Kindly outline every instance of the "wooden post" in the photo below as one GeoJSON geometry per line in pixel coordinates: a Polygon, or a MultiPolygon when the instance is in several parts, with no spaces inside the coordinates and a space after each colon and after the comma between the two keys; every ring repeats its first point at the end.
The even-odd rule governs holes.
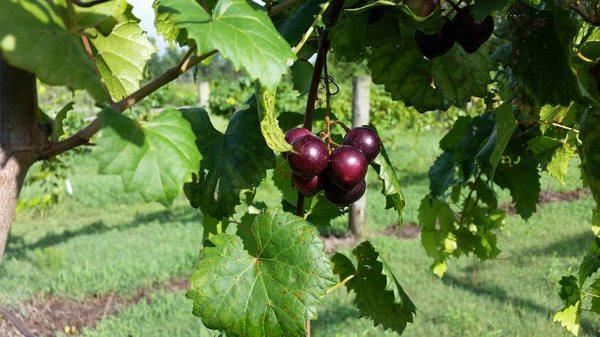
{"type": "Polygon", "coordinates": [[[198,86],[198,90],[199,106],[207,110],[209,109],[210,87],[210,83],[207,81],[201,81],[198,86]]]}
{"type": "MultiPolygon", "coordinates": [[[[358,76],[353,78],[353,112],[352,125],[353,127],[365,125],[369,123],[370,97],[371,76],[366,76],[358,76]]],[[[360,199],[351,205],[351,208],[349,218],[349,230],[356,238],[360,238],[363,235],[367,202],[366,191],[365,195],[360,199]]]]}

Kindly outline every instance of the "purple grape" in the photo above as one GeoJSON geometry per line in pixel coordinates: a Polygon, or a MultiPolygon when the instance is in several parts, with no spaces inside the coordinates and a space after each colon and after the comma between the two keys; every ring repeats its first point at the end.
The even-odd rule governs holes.
{"type": "Polygon", "coordinates": [[[343,144],[355,147],[362,151],[369,163],[376,158],[380,151],[381,147],[381,141],[379,137],[375,131],[365,126],[361,126],[352,129],[348,131],[344,139],[343,144]]]}
{"type": "Polygon", "coordinates": [[[325,196],[329,201],[339,206],[347,206],[356,201],[360,199],[364,194],[366,190],[366,182],[364,178],[355,186],[349,190],[345,190],[338,187],[326,181],[323,186],[324,190],[325,196]]]}
{"type": "Polygon", "coordinates": [[[292,177],[292,183],[293,187],[299,191],[303,195],[307,197],[311,197],[318,193],[322,188],[322,182],[323,178],[319,175],[315,176],[311,179],[304,179],[297,175],[293,174],[292,177]]]}
{"type": "Polygon", "coordinates": [[[432,14],[439,5],[439,0],[404,0],[404,4],[410,8],[413,13],[417,16],[422,17],[426,17],[432,14]]]}
{"type": "Polygon", "coordinates": [[[343,189],[350,189],[357,185],[362,179],[364,179],[367,172],[368,164],[367,159],[361,150],[355,147],[347,145],[342,145],[334,150],[332,153],[327,173],[329,180],[332,184],[336,185],[343,189]]]}
{"type": "Polygon", "coordinates": [[[417,47],[426,58],[431,59],[444,55],[454,46],[455,41],[452,34],[452,27],[448,20],[444,25],[441,31],[430,35],[418,30],[415,31],[414,37],[417,47]]]}
{"type": "Polygon", "coordinates": [[[312,134],[308,129],[302,128],[296,127],[298,128],[293,128],[287,131],[285,135],[285,140],[290,144],[291,144],[297,139],[303,136],[312,135],[312,134]]]}
{"type": "Polygon", "coordinates": [[[292,144],[294,152],[288,153],[287,158],[292,172],[305,179],[311,179],[321,173],[326,169],[329,162],[329,155],[327,147],[321,139],[312,135],[308,135],[297,138],[292,144]]]}

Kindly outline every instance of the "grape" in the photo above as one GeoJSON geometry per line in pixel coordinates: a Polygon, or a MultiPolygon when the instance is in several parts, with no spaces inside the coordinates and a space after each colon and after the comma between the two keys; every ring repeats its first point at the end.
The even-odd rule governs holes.
{"type": "Polygon", "coordinates": [[[422,17],[426,17],[432,14],[436,8],[439,4],[439,0],[404,0],[404,4],[410,8],[413,13],[417,16],[422,17]]]}
{"type": "Polygon", "coordinates": [[[344,189],[350,189],[357,185],[366,175],[368,164],[367,159],[361,150],[355,147],[347,145],[342,145],[334,150],[331,155],[331,158],[327,173],[330,182],[344,189]]]}
{"type": "Polygon", "coordinates": [[[452,26],[448,20],[444,25],[441,31],[430,35],[418,30],[415,31],[414,38],[417,46],[423,55],[429,59],[432,59],[446,54],[454,45],[455,41],[452,35],[452,26]]]}
{"type": "Polygon", "coordinates": [[[293,174],[292,177],[292,184],[294,188],[298,190],[303,195],[307,197],[311,197],[318,193],[322,188],[322,182],[323,178],[319,175],[315,176],[311,179],[305,179],[297,175],[293,174]]]}
{"type": "Polygon", "coordinates": [[[325,195],[326,198],[333,203],[340,206],[347,206],[354,202],[358,200],[364,195],[366,188],[366,182],[364,178],[355,186],[349,190],[345,190],[338,187],[334,185],[329,182],[325,181],[323,186],[325,195]]]}
{"type": "Polygon", "coordinates": [[[292,146],[294,151],[288,154],[287,157],[292,172],[305,179],[311,179],[321,173],[326,169],[329,162],[329,155],[327,147],[321,139],[312,135],[308,135],[297,138],[292,144],[292,146]]]}
{"type": "Polygon", "coordinates": [[[291,144],[297,139],[303,136],[312,135],[312,134],[308,129],[302,128],[293,128],[289,130],[288,130],[285,135],[285,140],[290,144],[291,144]]]}
{"type": "Polygon", "coordinates": [[[468,53],[473,53],[477,51],[481,45],[489,39],[494,30],[494,19],[490,16],[485,17],[482,21],[476,21],[472,13],[473,6],[468,6],[459,10],[452,21],[452,33],[454,38],[463,48],[468,53]]]}
{"type": "Polygon", "coordinates": [[[344,139],[343,144],[355,147],[362,151],[369,162],[376,158],[380,151],[381,147],[381,141],[377,133],[372,129],[365,126],[361,126],[352,129],[348,131],[344,139]]]}

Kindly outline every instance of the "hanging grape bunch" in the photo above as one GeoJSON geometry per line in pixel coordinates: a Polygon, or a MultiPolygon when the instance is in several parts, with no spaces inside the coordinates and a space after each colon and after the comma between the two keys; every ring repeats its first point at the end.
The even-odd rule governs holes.
{"type": "MultiPolygon", "coordinates": [[[[462,47],[464,51],[471,54],[476,52],[491,36],[494,30],[494,20],[492,16],[488,15],[482,21],[477,21],[473,14],[473,5],[461,8],[451,2],[450,3],[456,13],[451,20],[448,16],[444,17],[445,22],[440,31],[430,34],[424,32],[420,30],[415,30],[414,39],[417,47],[426,58],[431,59],[442,56],[449,52],[456,42],[462,47]]],[[[408,6],[414,14],[420,17],[426,17],[432,14],[439,5],[439,0],[407,0],[403,3],[408,6]]]]}
{"type": "Polygon", "coordinates": [[[364,126],[349,129],[342,144],[331,151],[323,140],[304,128],[294,128],[286,132],[286,141],[292,145],[294,151],[285,155],[292,171],[291,179],[293,187],[306,197],[311,197],[323,190],[326,198],[333,203],[339,206],[347,206],[361,198],[364,194],[366,189],[366,175],[369,163],[373,161],[380,152],[381,144],[380,139],[376,132],[368,127],[364,126]]]}

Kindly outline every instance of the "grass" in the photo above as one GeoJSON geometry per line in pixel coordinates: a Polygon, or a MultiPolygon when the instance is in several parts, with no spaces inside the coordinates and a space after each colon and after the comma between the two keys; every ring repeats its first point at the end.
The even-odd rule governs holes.
{"type": "MultiPolygon", "coordinates": [[[[95,163],[88,158],[76,158],[72,177],[74,195],[64,203],[42,214],[35,212],[21,212],[12,230],[5,261],[0,266],[0,302],[13,306],[36,297],[47,295],[79,299],[113,291],[122,296],[132,296],[138,288],[162,283],[171,278],[188,275],[196,259],[202,234],[201,213],[190,208],[181,197],[170,210],[155,204],[144,204],[136,194],[124,194],[122,184],[117,177],[100,177],[95,174],[95,163]]],[[[398,277],[418,308],[417,320],[406,329],[405,336],[569,336],[550,318],[561,305],[558,295],[558,280],[566,273],[575,269],[591,237],[589,230],[592,200],[588,198],[573,202],[547,205],[526,223],[516,218],[509,218],[499,240],[502,253],[498,260],[475,264],[470,258],[450,261],[448,275],[440,280],[429,271],[430,261],[417,239],[400,241],[389,237],[375,237],[373,241],[397,272],[398,277]]],[[[203,336],[212,336],[191,313],[191,305],[180,292],[173,293],[161,291],[154,294],[150,304],[143,301],[101,321],[96,328],[83,331],[83,336],[203,336]]],[[[427,170],[437,155],[437,143],[441,133],[429,132],[420,136],[390,130],[383,134],[402,183],[407,203],[404,222],[416,222],[418,205],[428,189],[427,170]]],[[[358,319],[358,314],[351,304],[352,296],[340,289],[326,298],[319,311],[320,319],[313,323],[315,336],[394,336],[373,326],[369,321],[358,319]]],[[[369,176],[367,227],[373,234],[398,221],[394,211],[382,209],[383,199],[379,194],[380,184],[374,176],[369,176]]],[[[546,176],[543,180],[544,189],[561,190],[572,189],[581,185],[575,162],[565,185],[557,184],[546,176]]],[[[582,336],[600,336],[600,320],[584,314],[582,336]]],[[[279,194],[268,181],[257,197],[274,207],[279,194]]],[[[341,231],[346,223],[341,218],[334,226],[334,230],[341,231]]],[[[27,188],[24,195],[36,193],[35,188],[27,188]]]]}

